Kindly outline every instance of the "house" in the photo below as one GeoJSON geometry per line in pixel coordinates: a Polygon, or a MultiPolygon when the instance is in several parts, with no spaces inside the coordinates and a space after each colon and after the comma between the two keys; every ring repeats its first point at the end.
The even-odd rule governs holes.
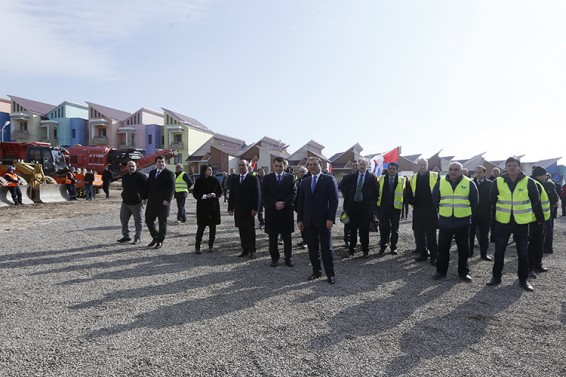
{"type": "Polygon", "coordinates": [[[247,149],[244,141],[239,139],[220,134],[215,134],[190,156],[186,160],[190,170],[194,174],[199,174],[202,165],[211,165],[215,172],[227,172],[232,168],[237,169],[239,160],[243,152],[247,149]]]}
{"type": "Polygon", "coordinates": [[[289,146],[279,140],[267,137],[263,137],[263,138],[247,147],[243,153],[241,153],[240,157],[249,161],[254,169],[263,168],[267,173],[271,172],[272,162],[275,157],[282,157],[286,159],[289,155],[287,148],[289,146]]]}
{"type": "Polygon", "coordinates": [[[11,141],[11,122],[10,118],[11,108],[11,100],[7,99],[0,98],[0,118],[1,140],[2,142],[6,141],[7,142],[11,141]]]}
{"type": "Polygon", "coordinates": [[[124,120],[118,128],[118,148],[123,149],[135,148],[145,150],[147,154],[152,154],[158,149],[163,149],[162,141],[164,121],[164,114],[151,110],[145,108],[141,108],[124,120]]]}
{"type": "Polygon", "coordinates": [[[55,106],[53,105],[14,96],[9,95],[11,102],[10,124],[11,128],[11,140],[19,142],[46,141],[54,139],[49,138],[53,135],[48,135],[46,131],[47,127],[41,124],[41,120],[48,120],[47,113],[51,111],[55,106]]]}
{"type": "Polygon", "coordinates": [[[353,163],[361,158],[361,151],[363,150],[362,146],[358,142],[344,152],[340,152],[335,154],[329,158],[332,168],[332,173],[339,183],[344,176],[350,174],[352,169],[353,163]]]}
{"type": "Polygon", "coordinates": [[[42,120],[40,123],[45,132],[43,141],[49,142],[53,145],[58,145],[64,147],[72,146],[77,144],[88,145],[88,107],[83,105],[78,104],[67,101],[65,101],[51,110],[47,114],[47,120],[42,120]]]}
{"type": "Polygon", "coordinates": [[[322,150],[325,147],[313,140],[311,140],[300,148],[295,152],[288,157],[289,165],[295,172],[301,167],[306,165],[309,157],[316,157],[320,158],[321,162],[321,167],[323,171],[328,171],[331,165],[330,161],[327,157],[322,154],[322,150]]]}
{"type": "Polygon", "coordinates": [[[117,149],[120,145],[120,141],[123,141],[123,137],[120,139],[119,129],[122,125],[123,121],[129,118],[132,114],[127,112],[96,104],[89,102],[85,102],[89,105],[88,112],[89,145],[102,146],[106,146],[117,149]]]}

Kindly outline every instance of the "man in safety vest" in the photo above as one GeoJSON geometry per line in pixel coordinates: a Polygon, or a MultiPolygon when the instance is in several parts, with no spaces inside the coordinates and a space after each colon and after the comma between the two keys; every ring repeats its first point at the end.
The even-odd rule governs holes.
{"type": "Polygon", "coordinates": [[[437,272],[432,278],[438,280],[446,277],[449,264],[449,254],[453,238],[455,239],[458,251],[458,274],[461,280],[468,282],[472,281],[469,272],[468,262],[469,250],[469,232],[472,216],[478,202],[478,191],[474,182],[462,174],[462,164],[458,162],[450,162],[448,176],[440,179],[433,189],[432,197],[435,205],[439,210],[438,224],[439,228],[438,257],[436,265],[437,272]]]}
{"type": "Polygon", "coordinates": [[[22,200],[22,193],[20,187],[20,180],[19,176],[15,172],[13,166],[8,166],[8,171],[4,174],[3,178],[8,182],[8,188],[10,192],[15,205],[23,205],[22,200]]]}
{"type": "Polygon", "coordinates": [[[485,284],[489,286],[495,286],[500,284],[504,262],[505,251],[511,234],[513,234],[518,256],[518,274],[520,286],[527,291],[534,291],[533,287],[528,281],[528,251],[527,247],[528,233],[528,224],[533,221],[533,214],[539,224],[544,224],[544,216],[541,204],[539,191],[534,180],[526,176],[520,169],[520,160],[514,157],[509,157],[506,161],[506,171],[493,182],[490,194],[490,202],[495,208],[495,246],[494,263],[491,280],[485,284]]]}
{"type": "Polygon", "coordinates": [[[181,163],[177,163],[175,169],[176,169],[175,176],[176,176],[175,183],[175,192],[174,196],[176,200],[177,206],[177,223],[185,223],[187,219],[186,218],[186,214],[185,205],[189,190],[193,185],[192,181],[188,174],[183,170],[183,166],[181,163]]]}
{"type": "Polygon", "coordinates": [[[397,244],[399,236],[399,225],[401,210],[403,205],[404,193],[406,185],[406,178],[398,176],[398,164],[395,162],[390,162],[388,166],[388,174],[378,177],[379,189],[379,195],[377,203],[379,218],[380,240],[380,249],[379,253],[383,254],[390,241],[390,249],[392,254],[397,254],[397,244]]]}
{"type": "Polygon", "coordinates": [[[539,166],[535,166],[533,169],[531,178],[533,178],[538,188],[541,198],[541,205],[544,215],[545,223],[539,224],[535,216],[532,216],[532,220],[529,224],[528,256],[529,274],[529,278],[536,278],[536,273],[546,272],[549,270],[542,265],[545,238],[546,234],[546,222],[550,220],[551,216],[551,207],[548,193],[543,185],[546,180],[546,170],[539,166]]]}
{"type": "Polygon", "coordinates": [[[438,250],[437,242],[438,214],[437,209],[434,205],[432,199],[432,192],[439,179],[439,174],[428,170],[428,160],[422,158],[418,160],[418,173],[412,175],[407,185],[406,194],[406,201],[413,206],[413,216],[412,225],[416,247],[416,252],[420,255],[414,260],[419,261],[427,261],[430,255],[430,264],[435,265],[437,260],[438,250]]]}

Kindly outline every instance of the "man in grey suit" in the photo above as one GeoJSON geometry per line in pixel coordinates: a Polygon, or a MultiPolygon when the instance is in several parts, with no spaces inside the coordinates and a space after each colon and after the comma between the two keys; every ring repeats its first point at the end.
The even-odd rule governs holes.
{"type": "Polygon", "coordinates": [[[167,218],[169,214],[171,201],[175,191],[175,174],[170,170],[165,167],[165,157],[160,155],[155,158],[155,163],[156,169],[150,171],[147,182],[145,196],[147,203],[145,218],[146,224],[153,240],[147,245],[156,249],[161,248],[165,238],[167,230],[167,218]],[[155,224],[157,218],[159,227],[157,231],[155,224]]]}
{"type": "Polygon", "coordinates": [[[322,173],[320,158],[309,158],[308,168],[311,175],[302,181],[298,191],[298,204],[297,219],[299,229],[305,231],[313,273],[308,279],[313,280],[321,277],[321,256],[328,282],[335,284],[335,277],[333,261],[333,249],[331,237],[331,230],[335,220],[338,203],[338,192],[337,183],[333,175],[322,173]]]}

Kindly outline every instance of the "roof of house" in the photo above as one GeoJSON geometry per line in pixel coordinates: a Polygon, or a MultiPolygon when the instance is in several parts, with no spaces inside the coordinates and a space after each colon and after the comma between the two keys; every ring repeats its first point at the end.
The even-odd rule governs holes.
{"type": "Polygon", "coordinates": [[[28,99],[10,95],[9,96],[11,100],[17,103],[28,111],[41,115],[44,115],[57,106],[41,102],[28,99]]]}
{"type": "Polygon", "coordinates": [[[204,132],[213,133],[215,133],[207,127],[205,126],[197,120],[188,116],[181,114],[165,108],[161,108],[167,113],[168,113],[180,123],[194,128],[204,132]]]}
{"type": "Polygon", "coordinates": [[[119,121],[123,121],[130,117],[132,115],[131,113],[100,105],[86,101],[85,101],[89,106],[98,112],[111,119],[113,119],[119,121]]]}

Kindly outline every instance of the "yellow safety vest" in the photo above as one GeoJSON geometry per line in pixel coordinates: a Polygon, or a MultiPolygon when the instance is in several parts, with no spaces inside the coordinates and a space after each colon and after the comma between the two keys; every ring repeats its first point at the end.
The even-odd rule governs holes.
{"type": "Polygon", "coordinates": [[[457,218],[462,218],[471,216],[472,214],[471,204],[469,200],[470,188],[472,182],[467,176],[462,176],[462,180],[458,184],[454,190],[450,182],[450,181],[444,178],[440,182],[440,194],[439,215],[443,217],[449,217],[453,216],[457,218]]]}
{"type": "MultiPolygon", "coordinates": [[[[401,209],[403,205],[403,195],[406,184],[406,178],[399,176],[397,184],[395,188],[394,197],[394,209],[401,209]]],[[[378,181],[380,189],[379,197],[378,200],[377,205],[380,206],[382,201],[384,186],[382,183],[384,175],[378,177],[378,181]]]]}
{"type": "Polygon", "coordinates": [[[178,192],[188,192],[188,187],[187,182],[183,179],[185,174],[188,174],[185,172],[183,172],[176,177],[175,186],[175,191],[178,192]]]}
{"type": "MultiPolygon", "coordinates": [[[[433,189],[435,185],[438,180],[438,173],[436,172],[429,171],[429,178],[430,192],[432,193],[433,189]]],[[[411,176],[410,180],[413,196],[415,196],[416,190],[417,181],[417,177],[420,173],[416,173],[411,176]]]]}
{"type": "MultiPolygon", "coordinates": [[[[544,187],[538,180],[534,179],[535,183],[538,185],[540,193],[541,199],[541,204],[544,215],[544,217],[545,221],[549,220],[551,215],[551,211],[549,198],[547,193],[544,187]]],[[[532,222],[536,221],[536,217],[533,211],[532,218],[532,222]]]]}
{"type": "Polygon", "coordinates": [[[496,205],[496,221],[505,224],[510,223],[511,214],[513,214],[516,224],[527,224],[532,222],[533,213],[531,204],[528,193],[528,177],[524,176],[517,184],[513,193],[511,191],[508,185],[503,178],[500,177],[496,178],[496,183],[499,191],[498,198],[496,205]]]}

